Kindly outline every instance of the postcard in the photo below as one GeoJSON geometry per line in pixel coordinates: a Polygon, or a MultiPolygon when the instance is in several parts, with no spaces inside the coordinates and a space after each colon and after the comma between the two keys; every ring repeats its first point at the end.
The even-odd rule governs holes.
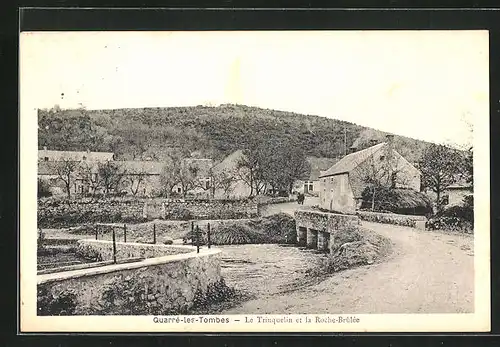
{"type": "Polygon", "coordinates": [[[278,31],[24,32],[20,33],[20,332],[481,332],[490,331],[489,118],[489,44],[487,31],[278,31]]]}

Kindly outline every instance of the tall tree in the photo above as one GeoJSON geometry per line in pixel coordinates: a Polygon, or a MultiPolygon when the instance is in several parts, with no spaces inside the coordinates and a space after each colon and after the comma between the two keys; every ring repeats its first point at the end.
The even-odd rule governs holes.
{"type": "Polygon", "coordinates": [[[96,166],[87,162],[80,164],[80,170],[83,180],[89,187],[93,198],[97,192],[101,186],[101,178],[99,174],[96,166]]]}
{"type": "Polygon", "coordinates": [[[394,153],[390,146],[384,146],[383,153],[381,156],[372,155],[362,162],[357,163],[357,167],[353,172],[353,178],[362,182],[371,201],[371,210],[375,210],[375,202],[380,192],[388,188],[395,188],[399,185],[405,185],[409,183],[405,175],[401,174],[404,170],[404,166],[400,157],[394,153]]]}
{"type": "Polygon", "coordinates": [[[59,179],[64,182],[65,188],[68,198],[71,198],[71,185],[79,169],[79,162],[73,160],[63,159],[63,160],[55,162],[55,168],[58,178],[59,179]]]}
{"type": "Polygon", "coordinates": [[[117,189],[117,188],[124,177],[126,173],[126,169],[125,171],[118,162],[106,161],[108,162],[98,163],[98,174],[101,180],[105,195],[117,189]]]}
{"type": "Polygon", "coordinates": [[[128,187],[133,196],[136,196],[139,190],[141,185],[144,181],[145,179],[147,174],[145,170],[141,168],[137,168],[139,169],[130,170],[128,173],[126,180],[125,180],[128,187]]]}
{"type": "Polygon", "coordinates": [[[182,189],[182,194],[184,198],[188,192],[194,188],[195,188],[198,180],[198,174],[199,170],[197,166],[193,163],[187,160],[182,160],[178,172],[178,182],[182,189]]]}
{"type": "Polygon", "coordinates": [[[422,174],[422,183],[423,187],[427,188],[436,193],[436,205],[439,210],[441,207],[441,196],[444,189],[458,181],[463,170],[463,157],[459,151],[450,148],[443,145],[431,144],[424,152],[420,165],[420,170],[422,174]]]}

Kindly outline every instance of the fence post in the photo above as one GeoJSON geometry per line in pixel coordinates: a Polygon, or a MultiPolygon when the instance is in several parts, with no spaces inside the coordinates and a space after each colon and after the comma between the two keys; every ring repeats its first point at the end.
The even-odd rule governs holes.
{"type": "Polygon", "coordinates": [[[154,222],[153,227],[153,244],[156,244],[156,225],[154,222]]]}
{"type": "Polygon", "coordinates": [[[192,242],[191,244],[195,243],[196,241],[196,240],[192,238],[195,238],[196,234],[195,236],[194,221],[192,221],[191,226],[191,238],[192,242]]]}
{"type": "Polygon", "coordinates": [[[207,241],[208,247],[210,250],[211,246],[211,234],[210,223],[208,223],[207,226],[207,241]]]}
{"type": "Polygon", "coordinates": [[[196,239],[197,253],[199,253],[200,247],[200,236],[199,227],[197,224],[196,229],[196,239]]]}
{"type": "Polygon", "coordinates": [[[113,261],[116,265],[116,244],[115,233],[115,229],[113,228],[112,236],[113,246],[113,261]]]}
{"type": "Polygon", "coordinates": [[[126,239],[127,234],[126,236],[127,228],[126,230],[126,225],[125,223],[123,229],[124,227],[124,243],[128,242],[127,241],[127,237],[126,239]]]}
{"type": "Polygon", "coordinates": [[[95,239],[98,240],[98,230],[99,226],[97,225],[95,225],[95,239]]]}

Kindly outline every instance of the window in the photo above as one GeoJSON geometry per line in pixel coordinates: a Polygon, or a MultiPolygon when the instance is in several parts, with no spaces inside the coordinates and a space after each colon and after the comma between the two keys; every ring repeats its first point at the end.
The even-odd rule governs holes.
{"type": "Polygon", "coordinates": [[[44,157],[44,161],[48,161],[50,159],[48,157],[44,157]]]}
{"type": "Polygon", "coordinates": [[[83,157],[84,162],[87,158],[86,156],[83,156],[83,157]]]}
{"type": "Polygon", "coordinates": [[[178,193],[181,193],[182,190],[181,187],[178,187],[177,190],[178,193]]]}
{"type": "Polygon", "coordinates": [[[383,161],[385,158],[385,156],[383,155],[380,156],[380,161],[383,161]]]}
{"type": "Polygon", "coordinates": [[[309,185],[309,191],[313,191],[313,185],[311,182],[309,185]]]}
{"type": "Polygon", "coordinates": [[[205,189],[209,189],[210,185],[210,181],[208,178],[205,182],[205,189]]]}

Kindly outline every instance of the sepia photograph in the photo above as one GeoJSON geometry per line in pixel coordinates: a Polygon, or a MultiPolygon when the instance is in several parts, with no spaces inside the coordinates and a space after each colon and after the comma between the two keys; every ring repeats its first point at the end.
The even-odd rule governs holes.
{"type": "Polygon", "coordinates": [[[488,331],[490,322],[489,219],[489,64],[487,31],[336,31],[104,32],[22,32],[20,38],[21,209],[20,260],[21,325],[27,331],[396,331],[400,330],[431,331],[488,331]]]}

